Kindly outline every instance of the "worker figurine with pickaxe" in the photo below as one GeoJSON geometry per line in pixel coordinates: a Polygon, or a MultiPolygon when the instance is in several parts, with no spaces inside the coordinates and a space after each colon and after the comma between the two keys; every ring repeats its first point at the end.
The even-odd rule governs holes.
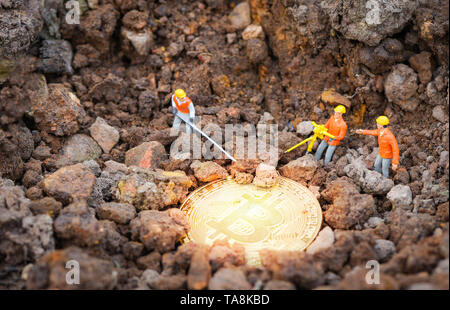
{"type": "MultiPolygon", "coordinates": [[[[195,109],[191,99],[187,97],[185,91],[181,89],[177,89],[171,99],[172,107],[172,111],[175,116],[174,120],[173,127],[178,130],[182,122],[183,118],[188,118],[191,123],[194,123],[195,113],[195,109]],[[178,116],[185,116],[182,118],[178,116]]],[[[190,135],[192,131],[191,126],[186,125],[186,133],[190,135]]]]}
{"type": "Polygon", "coordinates": [[[186,96],[185,91],[181,89],[177,89],[172,97],[171,103],[172,105],[172,111],[175,116],[173,128],[178,129],[183,121],[186,127],[186,133],[191,134],[193,130],[210,141],[210,142],[230,159],[234,162],[236,162],[235,158],[225,150],[215,141],[199,128],[195,125],[194,121],[195,117],[195,111],[194,106],[190,98],[186,96]]]}
{"type": "Polygon", "coordinates": [[[326,165],[330,162],[335,151],[341,140],[345,137],[347,130],[347,125],[342,116],[342,115],[346,113],[346,108],[342,105],[338,105],[334,110],[334,114],[330,118],[325,125],[325,127],[331,135],[335,136],[335,138],[331,138],[326,135],[318,147],[315,154],[315,159],[320,160],[324,151],[326,150],[325,156],[324,165],[326,165]]]}

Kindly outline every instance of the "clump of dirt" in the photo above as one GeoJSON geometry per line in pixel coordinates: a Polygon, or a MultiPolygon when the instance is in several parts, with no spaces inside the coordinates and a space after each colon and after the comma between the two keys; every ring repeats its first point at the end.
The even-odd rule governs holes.
{"type": "Polygon", "coordinates": [[[0,0],[0,288],[78,289],[296,289],[330,288],[349,289],[448,289],[449,233],[448,1],[407,1],[397,5],[372,1],[380,6],[367,9],[365,1],[305,0],[250,0],[158,1],[80,0],[80,23],[71,22],[63,1],[0,0]],[[189,227],[178,208],[189,192],[205,183],[230,175],[241,183],[273,184],[278,172],[307,186],[317,195],[324,212],[323,229],[310,251],[298,253],[262,252],[262,268],[246,266],[244,248],[221,241],[210,247],[178,243],[189,227]],[[199,160],[169,157],[174,136],[169,135],[173,119],[169,96],[178,88],[185,89],[201,119],[201,125],[215,124],[224,130],[225,124],[276,124],[278,131],[279,160],[275,171],[260,160],[199,160]],[[283,151],[309,136],[310,121],[325,123],[338,103],[348,107],[344,117],[350,129],[327,167],[310,155],[304,155],[306,145],[284,155],[283,151]],[[372,169],[378,151],[376,138],[355,135],[354,128],[374,128],[377,115],[387,115],[400,148],[400,168],[387,180],[372,169]],[[65,261],[72,259],[80,261],[82,287],[65,283],[65,261]],[[381,264],[380,285],[366,283],[366,262],[375,259],[381,264]]]}

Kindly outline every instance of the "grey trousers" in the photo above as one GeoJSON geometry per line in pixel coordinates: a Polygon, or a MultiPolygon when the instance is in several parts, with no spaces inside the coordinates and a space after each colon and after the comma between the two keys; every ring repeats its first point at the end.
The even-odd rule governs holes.
{"type": "Polygon", "coordinates": [[[326,150],[324,165],[327,165],[331,160],[335,150],[338,147],[329,145],[327,141],[322,140],[317,149],[315,154],[315,158],[318,160],[320,160],[324,151],[326,150]]]}
{"type": "MultiPolygon", "coordinates": [[[[172,128],[177,130],[177,131],[179,130],[181,125],[184,125],[185,127],[185,131],[187,134],[191,134],[192,133],[192,129],[191,126],[188,125],[183,122],[181,118],[180,118],[175,115],[175,116],[172,128]]],[[[188,116],[186,117],[189,118],[188,114],[184,114],[188,116]]]]}
{"type": "Polygon", "coordinates": [[[375,170],[383,175],[384,177],[389,178],[389,171],[392,161],[392,159],[387,159],[383,158],[379,155],[378,155],[375,161],[374,166],[375,170]]]}

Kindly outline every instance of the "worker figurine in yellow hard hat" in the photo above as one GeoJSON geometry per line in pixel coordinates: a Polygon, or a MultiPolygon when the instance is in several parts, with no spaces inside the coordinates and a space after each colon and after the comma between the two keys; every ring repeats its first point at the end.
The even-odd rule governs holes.
{"type": "MultiPolygon", "coordinates": [[[[172,110],[175,116],[174,122],[173,124],[173,128],[179,129],[180,125],[181,125],[182,119],[176,115],[182,114],[180,116],[186,119],[188,118],[191,123],[194,123],[195,115],[195,111],[194,106],[191,99],[187,97],[185,91],[181,89],[177,89],[172,97],[171,102],[172,106],[172,110]]],[[[186,123],[186,133],[191,134],[192,130],[191,126],[186,123]]]]}
{"type": "Polygon", "coordinates": [[[374,165],[375,170],[383,174],[384,177],[389,178],[389,169],[392,162],[392,170],[396,171],[398,167],[399,161],[399,148],[395,137],[388,127],[389,123],[389,119],[385,116],[380,116],[376,119],[377,125],[377,130],[364,130],[360,129],[356,130],[356,134],[370,135],[378,137],[379,150],[379,154],[376,159],[374,165]]]}
{"type": "Polygon", "coordinates": [[[342,116],[342,115],[346,113],[346,108],[342,105],[338,105],[334,110],[334,114],[330,118],[325,125],[327,129],[329,134],[335,136],[335,140],[327,136],[324,137],[316,151],[315,155],[315,159],[320,160],[324,151],[326,150],[324,165],[328,164],[331,160],[335,150],[339,144],[341,140],[345,137],[347,130],[347,125],[342,116]]]}

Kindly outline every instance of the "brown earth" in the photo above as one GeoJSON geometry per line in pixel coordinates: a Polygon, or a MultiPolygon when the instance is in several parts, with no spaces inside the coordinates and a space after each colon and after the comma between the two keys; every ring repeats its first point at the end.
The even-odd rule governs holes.
{"type": "MultiPolygon", "coordinates": [[[[61,1],[0,1],[0,289],[250,289],[408,289],[415,288],[448,289],[449,231],[448,1],[404,1],[399,8],[381,7],[386,20],[374,26],[359,13],[366,10],[364,1],[306,0],[248,0],[248,6],[232,0],[177,1],[103,0],[82,2],[80,24],[66,24],[65,9],[61,1]],[[173,118],[169,99],[175,88],[185,88],[203,125],[277,123],[280,155],[276,171],[305,185],[318,195],[324,214],[323,226],[332,230],[322,238],[314,253],[262,253],[262,269],[245,265],[243,248],[220,242],[208,247],[178,242],[189,228],[178,208],[189,192],[207,182],[232,175],[240,183],[252,183],[261,160],[207,160],[175,159],[169,156],[174,137],[169,136],[173,118]],[[305,154],[305,145],[286,155],[281,152],[307,137],[295,128],[304,121],[326,122],[336,104],[346,104],[348,131],[328,167],[305,154]],[[355,135],[355,128],[375,128],[375,117],[387,114],[400,148],[400,169],[388,181],[372,170],[377,142],[374,137],[355,135]],[[82,286],[74,287],[65,283],[65,262],[71,259],[80,261],[82,286]],[[380,285],[366,283],[367,261],[376,260],[381,263],[380,285]],[[18,19],[26,30],[14,28],[18,19]]],[[[258,185],[274,180],[259,180],[258,185]]]]}

